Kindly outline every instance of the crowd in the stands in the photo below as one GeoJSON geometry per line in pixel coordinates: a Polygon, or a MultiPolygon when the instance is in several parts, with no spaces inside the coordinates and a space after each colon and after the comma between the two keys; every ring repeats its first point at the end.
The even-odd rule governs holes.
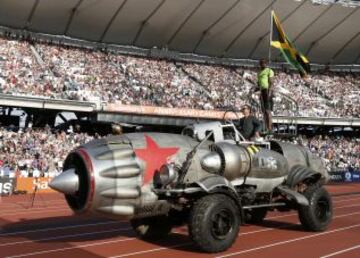
{"type": "Polygon", "coordinates": [[[313,137],[299,136],[294,139],[294,142],[302,145],[309,149],[312,152],[321,157],[325,164],[328,171],[337,171],[360,170],[360,138],[358,137],[330,136],[326,135],[318,135],[313,137]]]}
{"type": "Polygon", "coordinates": [[[63,162],[69,152],[69,151],[82,144],[93,139],[93,137],[83,133],[77,133],[75,128],[72,133],[66,133],[63,131],[53,133],[49,127],[42,129],[34,129],[30,128],[17,130],[19,129],[0,127],[0,176],[6,176],[13,177],[17,176],[24,177],[53,177],[62,171],[63,162]]]}
{"type": "MultiPolygon", "coordinates": [[[[236,109],[258,96],[253,92],[256,87],[256,70],[248,68],[214,66],[191,63],[183,63],[120,55],[87,49],[73,48],[57,45],[38,43],[0,38],[0,93],[19,95],[44,96],[50,98],[68,99],[86,101],[118,102],[129,105],[147,105],[169,107],[191,108],[211,110],[223,110],[231,107],[236,109]]],[[[302,116],[315,116],[360,117],[360,75],[348,73],[327,73],[310,75],[304,80],[298,74],[276,71],[275,84],[275,99],[274,113],[278,115],[285,115],[298,114],[302,116]]]]}
{"type": "MultiPolygon", "coordinates": [[[[24,177],[53,177],[62,171],[63,162],[70,151],[80,145],[95,138],[87,134],[79,132],[80,130],[76,127],[67,132],[62,131],[54,132],[49,127],[42,129],[34,129],[30,128],[24,129],[19,129],[0,127],[0,177],[13,177],[17,176],[24,177]]],[[[301,144],[320,156],[324,161],[329,171],[345,171],[351,169],[360,170],[360,138],[351,138],[340,136],[316,136],[312,137],[298,136],[295,140],[296,143],[301,144]]],[[[95,136],[96,139],[101,136],[95,136]]]]}

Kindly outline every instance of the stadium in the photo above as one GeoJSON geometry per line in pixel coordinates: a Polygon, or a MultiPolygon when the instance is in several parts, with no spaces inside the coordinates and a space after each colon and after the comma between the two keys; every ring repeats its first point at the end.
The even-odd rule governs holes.
{"type": "MultiPolygon", "coordinates": [[[[35,0],[1,0],[0,8],[0,257],[7,257],[118,257],[182,256],[251,257],[360,257],[359,233],[360,167],[360,20],[360,1],[350,0],[100,0],[75,0],[57,1],[35,0]],[[68,169],[72,151],[78,148],[88,149],[90,160],[100,141],[108,145],[113,159],[122,156],[116,152],[119,137],[129,134],[134,150],[133,156],[142,157],[144,149],[171,151],[183,144],[176,137],[194,125],[194,134],[200,130],[197,124],[213,125],[217,123],[240,125],[245,106],[251,107],[251,115],[261,123],[255,138],[250,138],[259,146],[269,146],[274,141],[297,146],[320,158],[328,176],[325,187],[332,199],[333,215],[331,225],[323,233],[302,230],[293,211],[284,215],[278,203],[271,206],[264,220],[254,225],[245,221],[240,227],[238,237],[230,248],[215,254],[204,254],[188,237],[192,227],[174,226],[167,237],[149,240],[136,237],[127,219],[116,217],[116,200],[111,208],[111,216],[73,213],[68,188],[61,194],[48,187],[51,181],[68,169]],[[259,89],[260,60],[266,60],[267,68],[274,72],[271,81],[271,112],[264,105],[264,97],[259,89]],[[173,145],[167,145],[170,140],[153,140],[147,132],[173,134],[173,145]],[[147,145],[140,148],[131,135],[143,135],[147,145]],[[273,117],[270,129],[267,125],[268,116],[273,117]]],[[[208,131],[204,130],[205,139],[198,139],[201,144],[211,138],[208,131]]],[[[195,155],[192,150],[184,158],[183,168],[191,155],[195,155]]],[[[144,182],[139,192],[149,191],[144,182]]],[[[94,199],[100,206],[109,201],[94,199]]],[[[175,216],[169,210],[166,216],[175,216]]],[[[249,151],[255,156],[257,149],[249,151]]]]}

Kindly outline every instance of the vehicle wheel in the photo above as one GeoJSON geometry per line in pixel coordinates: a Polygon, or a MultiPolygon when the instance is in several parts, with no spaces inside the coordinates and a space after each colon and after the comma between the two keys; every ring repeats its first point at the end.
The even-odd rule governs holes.
{"type": "Polygon", "coordinates": [[[189,225],[189,232],[191,237],[197,246],[204,251],[213,253],[227,250],[235,241],[238,235],[240,223],[240,215],[238,207],[231,198],[221,194],[215,194],[203,197],[195,203],[190,214],[189,225]]]}
{"type": "Polygon", "coordinates": [[[308,188],[303,192],[305,196],[309,201],[309,206],[300,206],[298,212],[300,221],[303,226],[306,230],[315,231],[324,231],[332,220],[332,216],[333,214],[331,197],[324,187],[312,186],[308,188]]]}
{"type": "Polygon", "coordinates": [[[152,217],[136,219],[132,219],[130,222],[132,227],[136,232],[140,238],[145,239],[150,239],[148,240],[162,238],[166,236],[170,233],[172,228],[172,224],[170,220],[167,216],[155,216],[157,217],[152,217]]]}
{"type": "Polygon", "coordinates": [[[252,223],[256,224],[257,223],[261,223],[263,221],[267,214],[267,208],[256,208],[249,211],[247,212],[246,221],[248,223],[252,223]]]}

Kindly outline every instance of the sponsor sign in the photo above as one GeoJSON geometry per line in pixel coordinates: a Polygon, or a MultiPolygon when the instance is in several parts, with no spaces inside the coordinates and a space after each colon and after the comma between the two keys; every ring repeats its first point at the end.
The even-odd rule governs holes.
{"type": "Polygon", "coordinates": [[[342,182],[349,183],[356,182],[360,182],[360,171],[348,171],[344,172],[329,172],[330,180],[332,182],[340,183],[342,182]]]}
{"type": "Polygon", "coordinates": [[[27,191],[25,192],[30,193],[34,192],[34,191],[36,188],[38,192],[45,193],[49,193],[54,192],[48,185],[52,178],[18,178],[17,181],[16,190],[21,191],[27,191]]]}
{"type": "Polygon", "coordinates": [[[16,179],[14,178],[3,177],[1,178],[0,179],[0,195],[8,195],[12,194],[15,188],[16,184],[16,179]]]}
{"type": "MultiPolygon", "coordinates": [[[[121,113],[137,114],[144,115],[169,116],[174,117],[200,118],[207,119],[223,119],[225,113],[224,111],[206,110],[193,109],[181,108],[170,108],[150,106],[125,105],[118,103],[113,103],[108,105],[103,109],[108,112],[121,113]]],[[[229,112],[225,114],[225,119],[238,119],[244,115],[238,111],[237,115],[233,112],[229,112]]]]}

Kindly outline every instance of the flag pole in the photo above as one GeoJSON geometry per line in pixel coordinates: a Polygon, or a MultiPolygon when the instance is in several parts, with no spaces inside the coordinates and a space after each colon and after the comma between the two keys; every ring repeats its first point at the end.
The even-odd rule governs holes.
{"type": "Polygon", "coordinates": [[[268,59],[269,67],[271,63],[271,47],[273,28],[273,11],[274,13],[273,9],[271,9],[270,18],[270,31],[269,44],[268,59]]]}

